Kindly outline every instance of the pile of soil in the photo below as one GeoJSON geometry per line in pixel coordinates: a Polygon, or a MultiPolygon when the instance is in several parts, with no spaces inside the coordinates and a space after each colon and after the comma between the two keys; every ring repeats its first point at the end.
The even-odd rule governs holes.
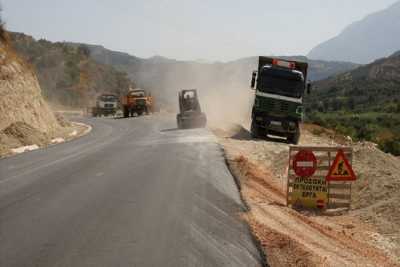
{"type": "Polygon", "coordinates": [[[57,112],[56,114],[55,112],[55,116],[57,121],[60,125],[62,127],[71,127],[72,125],[72,123],[65,118],[61,113],[57,112]]]}
{"type": "Polygon", "coordinates": [[[352,213],[361,217],[362,220],[373,224],[378,228],[379,232],[397,245],[398,256],[400,253],[400,163],[400,159],[389,154],[384,153],[373,144],[369,143],[361,143],[354,146],[354,167],[358,176],[358,180],[354,184],[352,198],[352,213]]]}
{"type": "MultiPolygon", "coordinates": [[[[326,214],[317,214],[298,212],[286,207],[286,181],[289,145],[280,139],[256,140],[247,137],[246,128],[235,125],[214,131],[225,151],[230,168],[241,184],[241,193],[251,210],[244,215],[258,240],[264,244],[265,253],[269,256],[271,266],[297,266],[296,262],[287,262],[285,246],[302,247],[307,250],[291,249],[291,260],[303,259],[298,264],[306,266],[335,266],[335,259],[340,259],[342,264],[353,266],[369,264],[373,266],[399,266],[400,258],[400,226],[400,193],[400,160],[377,149],[375,145],[368,143],[353,144],[354,154],[353,167],[358,177],[352,188],[352,207],[350,211],[343,211],[326,214]]],[[[332,131],[313,125],[303,125],[300,145],[319,145],[324,146],[351,145],[351,140],[332,131]]]]}
{"type": "Polygon", "coordinates": [[[35,128],[24,122],[16,122],[11,124],[6,128],[0,131],[0,157],[6,155],[10,154],[11,149],[20,147],[25,146],[34,145],[43,146],[49,143],[50,139],[48,135],[40,131],[35,128]]]}
{"type": "Polygon", "coordinates": [[[39,146],[41,146],[49,142],[49,137],[44,133],[23,122],[15,122],[10,125],[6,128],[1,131],[1,133],[10,139],[14,139],[18,142],[19,142],[21,146],[26,146],[35,144],[39,146]]]}

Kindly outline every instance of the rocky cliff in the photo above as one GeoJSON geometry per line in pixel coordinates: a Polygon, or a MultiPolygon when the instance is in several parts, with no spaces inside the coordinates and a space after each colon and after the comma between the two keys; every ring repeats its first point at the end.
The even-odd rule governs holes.
{"type": "Polygon", "coordinates": [[[6,41],[1,41],[0,46],[0,152],[12,147],[20,145],[30,145],[22,140],[28,138],[34,132],[42,136],[38,137],[39,141],[47,136],[52,135],[61,128],[55,116],[49,108],[42,96],[40,87],[36,76],[29,65],[28,65],[20,59],[6,41]]]}

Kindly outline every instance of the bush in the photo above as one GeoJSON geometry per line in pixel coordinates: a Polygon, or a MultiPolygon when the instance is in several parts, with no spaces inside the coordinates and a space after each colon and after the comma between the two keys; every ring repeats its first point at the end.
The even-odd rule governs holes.
{"type": "Polygon", "coordinates": [[[384,151],[388,153],[390,153],[396,156],[400,156],[400,139],[393,139],[391,140],[386,140],[380,143],[379,144],[379,148],[384,151]]]}
{"type": "MultiPolygon", "coordinates": [[[[4,27],[4,24],[0,15],[0,39],[2,42],[6,42],[7,39],[6,35],[6,31],[4,27]]],[[[1,13],[1,9],[0,7],[0,11],[1,13]]]]}

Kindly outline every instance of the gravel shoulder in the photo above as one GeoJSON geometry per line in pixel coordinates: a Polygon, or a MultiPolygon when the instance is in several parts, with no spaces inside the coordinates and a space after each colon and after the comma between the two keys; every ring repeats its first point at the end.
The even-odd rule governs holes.
{"type": "Polygon", "coordinates": [[[359,178],[353,187],[352,204],[350,211],[336,211],[320,214],[296,211],[286,207],[286,184],[288,145],[281,140],[252,140],[246,128],[237,125],[215,129],[213,130],[224,150],[229,168],[238,181],[242,197],[249,207],[249,211],[243,214],[243,218],[248,222],[254,234],[262,246],[270,266],[400,266],[400,228],[399,211],[400,205],[398,192],[400,179],[400,159],[384,153],[370,143],[351,144],[351,140],[338,135],[331,131],[312,125],[305,125],[300,143],[304,145],[353,145],[354,153],[354,168],[359,178]]]}
{"type": "Polygon", "coordinates": [[[69,141],[85,135],[91,131],[91,126],[86,124],[75,122],[71,122],[67,120],[61,115],[57,113],[56,117],[61,127],[59,127],[53,131],[47,133],[28,124],[23,122],[17,122],[13,123],[6,128],[0,131],[0,158],[7,157],[33,150],[69,141]]]}

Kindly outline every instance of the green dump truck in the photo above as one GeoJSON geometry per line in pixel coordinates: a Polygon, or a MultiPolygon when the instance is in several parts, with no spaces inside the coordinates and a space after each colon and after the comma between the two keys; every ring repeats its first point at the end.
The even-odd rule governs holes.
{"type": "Polygon", "coordinates": [[[300,137],[300,129],[299,124],[303,118],[303,97],[306,90],[309,94],[312,86],[307,80],[308,63],[268,57],[259,57],[258,71],[254,71],[252,75],[251,86],[255,91],[255,98],[252,110],[252,114],[251,133],[254,138],[265,138],[270,135],[285,137],[289,143],[297,144],[300,137]]]}

